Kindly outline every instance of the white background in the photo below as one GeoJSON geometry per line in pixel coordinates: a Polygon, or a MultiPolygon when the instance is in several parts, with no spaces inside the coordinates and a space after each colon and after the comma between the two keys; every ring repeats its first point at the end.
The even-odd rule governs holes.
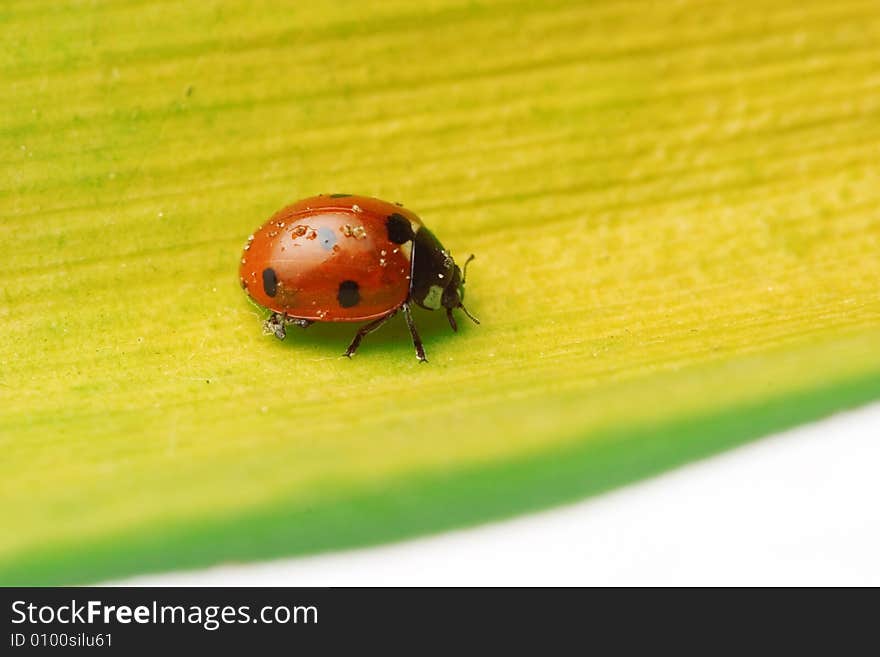
{"type": "Polygon", "coordinates": [[[277,586],[399,585],[880,585],[880,403],[760,440],[727,453],[589,500],[504,522],[391,545],[316,556],[136,578],[116,583],[156,585],[254,585],[277,586]]]}

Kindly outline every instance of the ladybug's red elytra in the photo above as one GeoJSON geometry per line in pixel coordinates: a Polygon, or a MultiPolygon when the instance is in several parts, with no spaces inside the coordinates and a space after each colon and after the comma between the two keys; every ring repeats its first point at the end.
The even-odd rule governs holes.
{"type": "Polygon", "coordinates": [[[458,330],[452,310],[459,309],[475,322],[480,323],[463,307],[465,276],[447,251],[416,214],[399,205],[369,197],[345,194],[329,194],[303,199],[278,211],[248,239],[240,263],[240,282],[250,297],[272,313],[264,323],[264,332],[285,339],[285,325],[291,324],[305,328],[316,322],[368,322],[358,330],[344,354],[351,358],[364,338],[402,310],[410,331],[418,360],[427,361],[411,312],[412,303],[432,311],[444,308],[451,328],[458,330]]]}

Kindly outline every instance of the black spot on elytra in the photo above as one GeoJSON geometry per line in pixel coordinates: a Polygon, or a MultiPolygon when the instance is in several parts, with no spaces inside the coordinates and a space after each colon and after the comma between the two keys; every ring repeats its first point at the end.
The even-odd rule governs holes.
{"type": "Polygon", "coordinates": [[[339,193],[335,193],[333,194],[329,194],[330,198],[343,198],[351,196],[351,194],[339,193]]]}
{"type": "Polygon", "coordinates": [[[351,280],[347,280],[340,283],[338,294],[337,296],[340,306],[347,308],[357,305],[360,301],[359,286],[357,282],[351,280]]]}
{"type": "Polygon", "coordinates": [[[265,268],[262,273],[262,277],[263,287],[266,294],[271,297],[275,296],[277,292],[277,287],[278,281],[274,269],[270,268],[265,268]]]}
{"type": "Polygon", "coordinates": [[[398,244],[402,244],[413,239],[414,235],[412,226],[409,221],[405,217],[398,213],[393,213],[387,217],[386,225],[389,241],[398,244]]]}

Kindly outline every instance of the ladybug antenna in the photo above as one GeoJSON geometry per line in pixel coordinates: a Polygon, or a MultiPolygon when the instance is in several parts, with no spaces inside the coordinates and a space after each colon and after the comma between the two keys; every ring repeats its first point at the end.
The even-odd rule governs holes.
{"type": "Polygon", "coordinates": [[[462,271],[462,286],[464,286],[466,281],[467,269],[470,262],[476,258],[472,253],[467,259],[464,264],[462,271]]]}
{"type": "Polygon", "coordinates": [[[472,315],[469,312],[462,304],[459,304],[458,308],[462,310],[468,318],[472,320],[475,324],[479,325],[480,321],[472,315]]]}

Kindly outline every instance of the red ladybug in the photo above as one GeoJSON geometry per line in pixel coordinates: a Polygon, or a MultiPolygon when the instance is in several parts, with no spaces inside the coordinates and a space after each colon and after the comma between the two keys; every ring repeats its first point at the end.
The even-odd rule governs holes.
{"type": "Polygon", "coordinates": [[[355,353],[362,339],[402,310],[411,334],[418,360],[426,361],[424,349],[411,315],[412,303],[430,310],[445,308],[452,330],[458,330],[452,310],[460,309],[476,323],[480,323],[462,306],[465,277],[448,252],[415,214],[401,206],[370,197],[342,194],[330,194],[304,199],[280,210],[249,238],[241,259],[240,282],[251,298],[272,312],[264,324],[264,332],[284,340],[286,323],[306,328],[316,321],[339,322],[368,322],[357,331],[345,354],[350,357],[355,353]]]}

